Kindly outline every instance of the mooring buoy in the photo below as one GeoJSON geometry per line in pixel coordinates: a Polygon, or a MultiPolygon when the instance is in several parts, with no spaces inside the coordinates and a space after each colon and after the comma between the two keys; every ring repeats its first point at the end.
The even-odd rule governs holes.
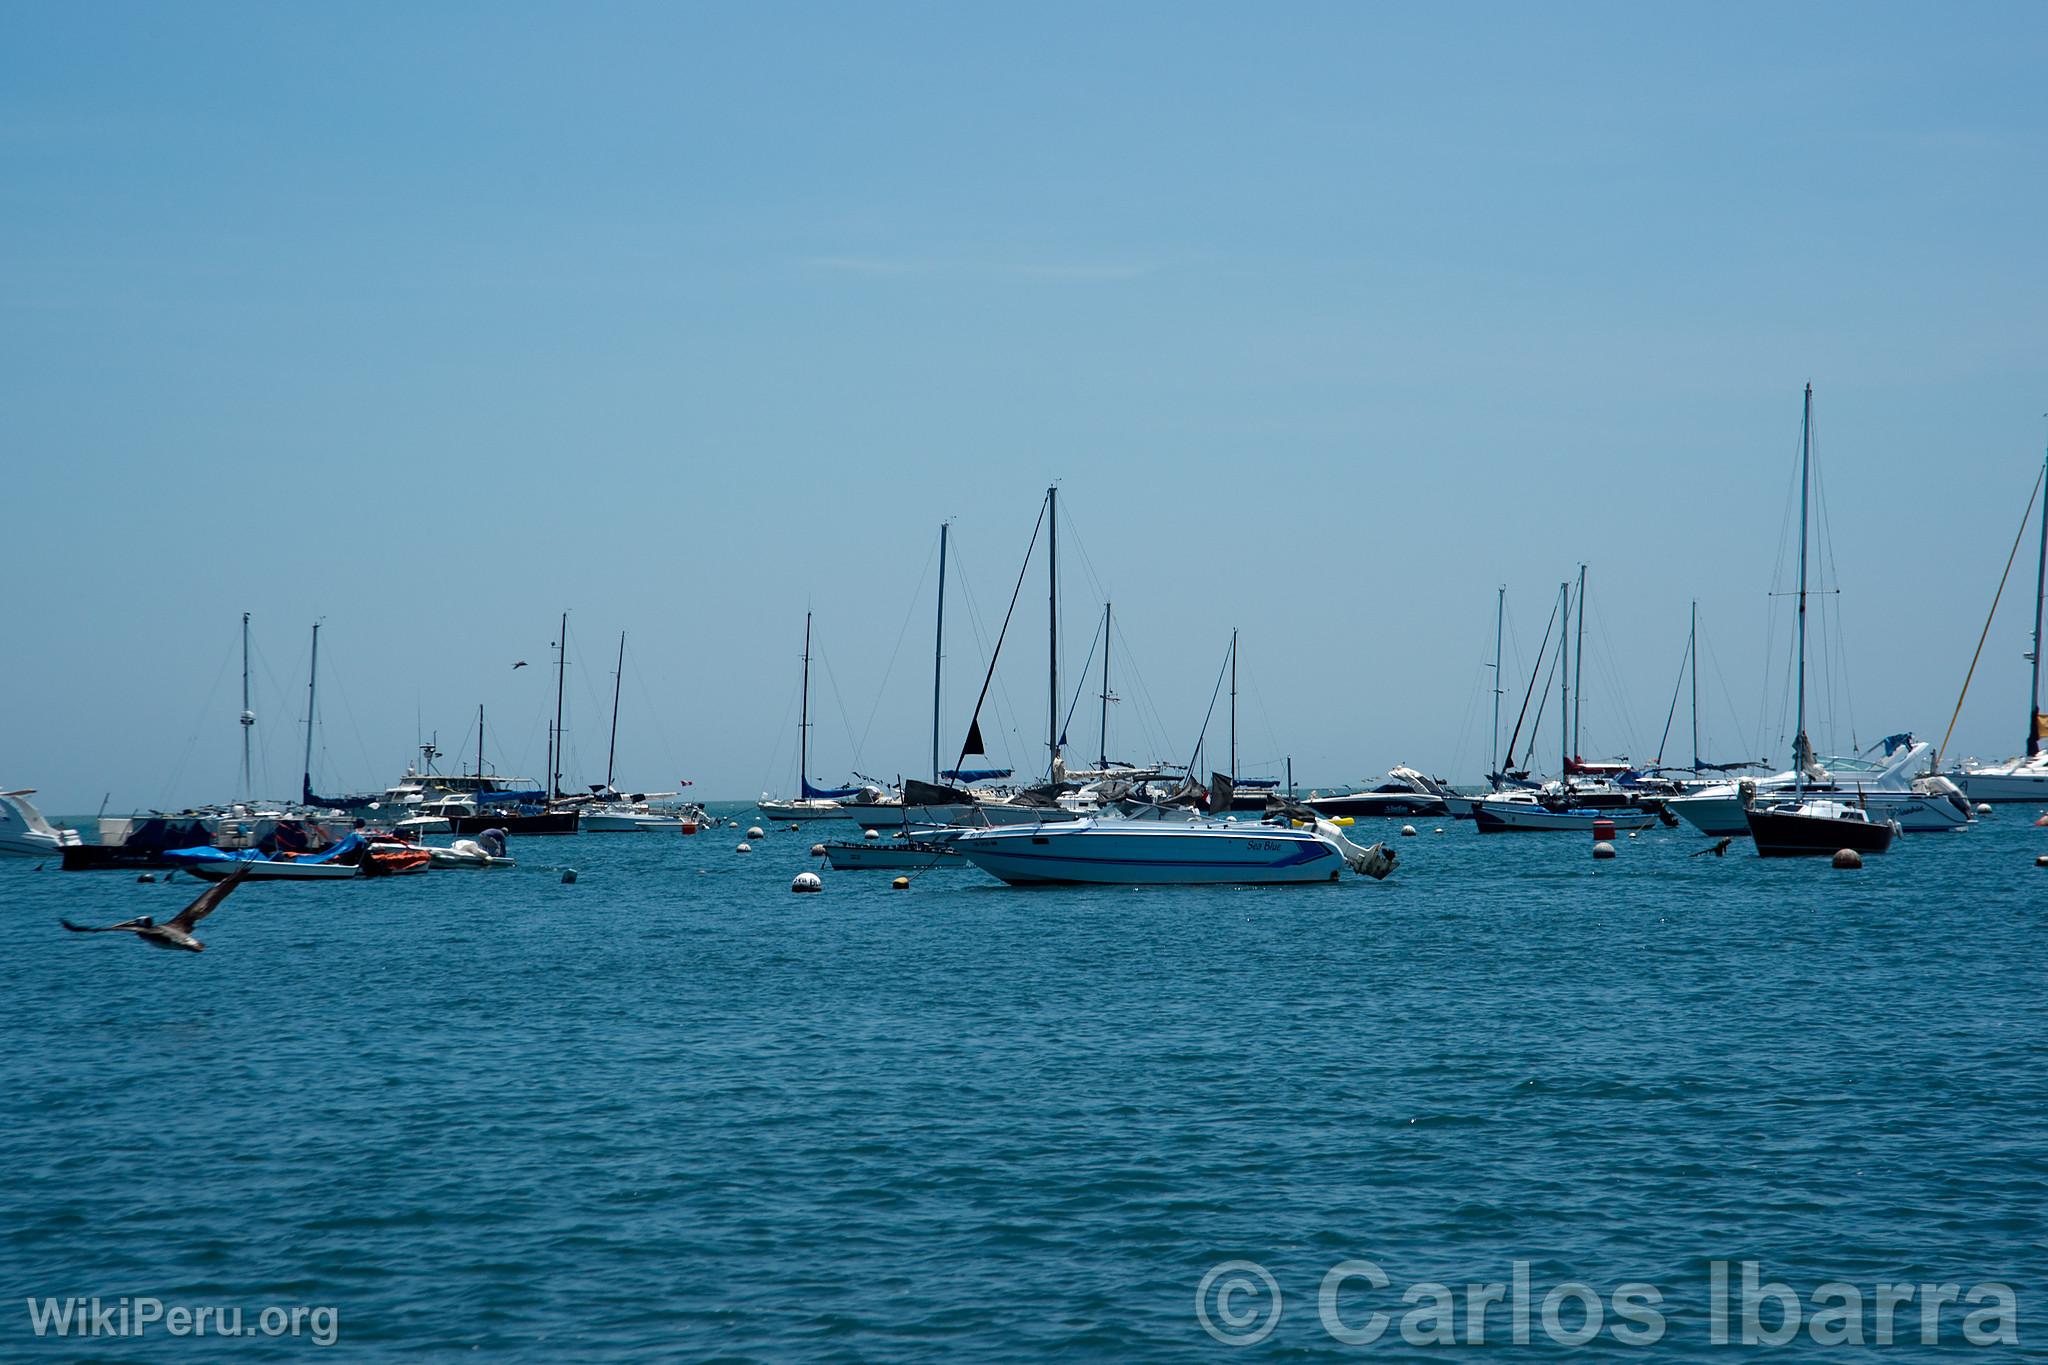
{"type": "Polygon", "coordinates": [[[746,838],[751,839],[759,839],[765,837],[765,831],[759,826],[752,826],[746,832],[746,838]]]}
{"type": "Polygon", "coordinates": [[[1832,859],[1832,866],[1837,869],[1849,870],[1860,869],[1863,865],[1860,853],[1853,849],[1845,849],[1837,850],[1832,859]]]}
{"type": "Polygon", "coordinates": [[[869,828],[864,831],[863,836],[864,840],[872,841],[880,839],[879,833],[877,829],[869,828]]]}
{"type": "Polygon", "coordinates": [[[1604,840],[1594,842],[1592,850],[1593,858],[1603,860],[1612,859],[1618,856],[1614,844],[1604,840]]]}
{"type": "Polygon", "coordinates": [[[752,852],[751,845],[747,842],[743,841],[736,846],[736,853],[747,854],[752,852]]]}
{"type": "Polygon", "coordinates": [[[892,881],[892,889],[900,890],[907,889],[910,885],[910,879],[906,876],[899,876],[892,881]]]}
{"type": "Polygon", "coordinates": [[[1399,832],[1402,837],[1414,837],[1417,833],[1416,827],[1410,825],[1404,825],[1399,832]]]}
{"type": "Polygon", "coordinates": [[[563,884],[573,884],[577,882],[578,878],[578,874],[576,870],[572,869],[566,869],[563,873],[561,880],[563,884]]]}
{"type": "Polygon", "coordinates": [[[810,856],[814,857],[823,857],[826,852],[826,847],[822,842],[811,845],[810,856]]]}
{"type": "Polygon", "coordinates": [[[817,874],[810,872],[804,872],[797,875],[792,882],[791,891],[797,893],[813,893],[822,891],[822,882],[817,874]]]}

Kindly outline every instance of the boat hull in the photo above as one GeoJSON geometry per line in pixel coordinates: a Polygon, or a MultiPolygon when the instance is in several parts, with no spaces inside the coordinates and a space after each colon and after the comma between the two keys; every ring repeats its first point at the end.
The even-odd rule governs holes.
{"type": "Polygon", "coordinates": [[[1827,856],[1848,848],[1860,854],[1884,854],[1890,847],[1896,830],[1885,821],[1862,822],[1753,807],[1747,812],[1747,824],[1761,857],[1827,856]]]}
{"type": "Polygon", "coordinates": [[[182,863],[182,868],[195,876],[211,881],[223,880],[237,871],[246,868],[251,880],[283,880],[304,881],[349,879],[359,875],[359,868],[353,864],[331,863],[306,863],[290,861],[223,860],[182,863]]]}
{"type": "Polygon", "coordinates": [[[1383,793],[1366,792],[1348,795],[1313,798],[1301,803],[1324,817],[1349,816],[1354,818],[1395,817],[1441,817],[1452,813],[1449,804],[1442,798],[1420,793],[1383,793]]]}
{"type": "MultiPolygon", "coordinates": [[[[1946,796],[1910,791],[1836,792],[1842,799],[1862,802],[1875,820],[1895,820],[1903,833],[1935,833],[1967,828],[1972,816],[1964,803],[1946,796]]],[[[1740,793],[1732,790],[1673,798],[1667,805],[1672,812],[1709,837],[1742,837],[1751,833],[1746,808],[1740,793]]]]}
{"type": "Polygon", "coordinates": [[[578,833],[580,825],[578,812],[571,811],[552,811],[528,815],[492,814],[450,817],[448,832],[458,836],[474,836],[491,829],[500,829],[511,835],[568,835],[578,833]]]}
{"type": "Polygon", "coordinates": [[[919,871],[935,868],[957,868],[967,866],[966,860],[950,847],[913,840],[838,841],[826,844],[825,860],[832,869],[841,871],[868,870],[919,871]]]}
{"type": "Polygon", "coordinates": [[[1965,772],[1955,777],[1969,801],[1992,803],[2033,803],[2048,804],[2048,766],[2035,765],[2008,771],[1980,772],[1965,772]]]}
{"type": "Polygon", "coordinates": [[[1108,822],[1084,820],[1070,823],[969,831],[952,843],[963,857],[1009,884],[1103,884],[1148,885],[1236,884],[1263,885],[1337,881],[1347,863],[1338,849],[1312,832],[1265,826],[1239,827],[1156,821],[1108,822]]]}
{"type": "Polygon", "coordinates": [[[1482,801],[1475,806],[1473,820],[1480,833],[1525,832],[1570,832],[1590,837],[1597,822],[1611,824],[1617,832],[1646,830],[1656,826],[1658,818],[1655,812],[1630,808],[1595,808],[1575,807],[1555,811],[1534,803],[1495,803],[1482,801]]]}

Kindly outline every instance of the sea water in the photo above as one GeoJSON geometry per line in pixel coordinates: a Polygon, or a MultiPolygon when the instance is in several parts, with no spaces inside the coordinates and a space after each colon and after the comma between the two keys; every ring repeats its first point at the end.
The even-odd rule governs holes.
{"type": "Polygon", "coordinates": [[[2047,832],[2012,807],[1963,834],[1908,837],[1857,872],[1728,851],[1678,829],[1622,839],[1610,863],[1573,835],[1480,836],[1466,823],[1379,826],[1402,856],[1391,879],[1288,888],[1004,888],[971,869],[933,869],[899,892],[888,873],[834,873],[808,854],[826,827],[775,828],[739,855],[740,830],[516,840],[516,870],[240,888],[199,930],[199,956],[59,928],[176,911],[199,887],[0,861],[8,947],[0,962],[1,1355],[303,1359],[313,1319],[269,1335],[265,1309],[328,1310],[341,1351],[528,1358],[1007,1359],[1053,1353],[1109,1361],[1256,1354],[1441,1359],[1441,1343],[1657,1358],[1741,1353],[1748,1273],[1757,1329],[1813,1349],[1814,1314],[1855,1290],[1863,1359],[2037,1355],[2048,1338],[2048,1187],[2047,832]],[[1917,1288],[1877,1344],[1880,1285],[2008,1289],[2019,1345],[1969,1346],[1962,1299],[1936,1306],[1927,1345],[1917,1288]],[[38,1341],[30,1303],[128,1299],[128,1333],[38,1341]],[[192,1311],[239,1309],[242,1340],[191,1342],[192,1311]],[[1628,1345],[1645,1320],[1646,1286],[1663,1327],[1653,1348],[1628,1345]],[[139,1315],[187,1309],[185,1341],[139,1315]],[[816,868],[823,894],[791,895],[792,876],[816,868]]]}

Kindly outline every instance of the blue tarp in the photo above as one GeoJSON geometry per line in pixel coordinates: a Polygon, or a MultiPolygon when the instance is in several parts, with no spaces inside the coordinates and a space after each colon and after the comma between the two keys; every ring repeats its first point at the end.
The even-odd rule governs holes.
{"type": "MultiPolygon", "coordinates": [[[[257,862],[280,861],[256,849],[236,850],[224,850],[206,846],[163,851],[161,856],[171,861],[183,863],[218,862],[257,862]]],[[[319,864],[335,861],[342,855],[363,848],[363,841],[358,835],[351,834],[319,854],[297,856],[288,860],[296,863],[319,864]]]]}
{"type": "Polygon", "coordinates": [[[837,799],[857,794],[863,788],[853,787],[834,789],[825,789],[814,786],[806,776],[801,781],[801,792],[804,799],[837,799]]]}

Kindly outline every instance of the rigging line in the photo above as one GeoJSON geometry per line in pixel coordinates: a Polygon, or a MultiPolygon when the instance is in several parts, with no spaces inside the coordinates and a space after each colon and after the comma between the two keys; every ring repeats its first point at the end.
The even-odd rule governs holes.
{"type": "MultiPolygon", "coordinates": [[[[796,744],[789,735],[795,729],[787,724],[797,714],[800,703],[801,681],[797,680],[789,686],[780,720],[774,731],[779,737],[771,753],[761,787],[764,797],[770,794],[770,783],[778,780],[785,759],[795,758],[796,744]]],[[[801,776],[798,785],[786,790],[793,790],[801,797],[801,776]]]]}
{"type": "Polygon", "coordinates": [[[1671,726],[1675,717],[1676,705],[1683,687],[1687,663],[1691,661],[1693,650],[1692,635],[1689,631],[1674,687],[1664,727],[1656,753],[1655,766],[1662,768],[1671,726]]]}
{"type": "MultiPolygon", "coordinates": [[[[1555,678],[1563,652],[1563,644],[1561,640],[1559,650],[1551,656],[1550,671],[1545,678],[1543,693],[1536,711],[1536,720],[1532,730],[1528,749],[1519,767],[1526,771],[1531,768],[1534,754],[1548,709],[1546,704],[1551,685],[1555,678]]],[[[1566,774],[1560,773],[1560,781],[1566,774]]]]}
{"type": "Polygon", "coordinates": [[[637,715],[644,711],[645,723],[653,728],[669,770],[678,774],[677,781],[681,781],[677,753],[666,732],[661,720],[661,706],[647,683],[639,663],[639,655],[636,651],[630,657],[636,684],[636,701],[640,704],[635,713],[637,715]]]}
{"type": "Polygon", "coordinates": [[[1005,619],[989,661],[989,668],[976,703],[967,736],[963,736],[962,747],[953,767],[956,771],[964,765],[967,737],[973,734],[995,672],[996,663],[1034,552],[1039,532],[1043,527],[1046,509],[1051,500],[1049,495],[1040,505],[1039,513],[1013,593],[1005,619]]]}
{"type": "Polygon", "coordinates": [[[823,664],[833,695],[835,703],[841,715],[843,728],[852,750],[852,766],[856,769],[865,766],[859,746],[854,743],[850,723],[829,657],[820,649],[813,653],[817,661],[823,664]]]}
{"type": "Polygon", "coordinates": [[[1530,675],[1530,680],[1521,709],[1504,753],[1511,766],[1516,745],[1535,690],[1536,676],[1548,651],[1550,637],[1557,624],[1560,601],[1554,596],[1549,620],[1530,675]]]}
{"type": "Polygon", "coordinates": [[[1209,722],[1213,716],[1216,700],[1220,695],[1223,682],[1229,667],[1230,653],[1226,651],[1224,662],[1219,667],[1219,671],[1207,712],[1197,740],[1195,750],[1190,759],[1188,771],[1192,778],[1204,743],[1209,722]]]}
{"type": "Polygon", "coordinates": [[[876,717],[888,692],[888,684],[900,655],[913,616],[922,604],[922,592],[937,555],[937,542],[933,541],[929,548],[919,580],[907,605],[902,624],[881,682],[875,693],[875,699],[863,728],[858,748],[864,749],[876,717]]]}
{"type": "Polygon", "coordinates": [[[1143,698],[1145,710],[1139,716],[1145,740],[1152,753],[1151,763],[1163,762],[1162,756],[1174,752],[1169,730],[1151,692],[1139,661],[1139,652],[1132,647],[1123,628],[1122,617],[1112,620],[1112,629],[1121,647],[1123,666],[1137,683],[1139,695],[1143,698]]]}
{"type": "MultiPolygon", "coordinates": [[[[981,666],[992,670],[994,660],[978,604],[972,588],[973,577],[958,544],[953,547],[953,558],[981,666]]],[[[984,755],[994,765],[1018,769],[1013,743],[1016,733],[1014,722],[1008,719],[1016,710],[1009,697],[1005,679],[996,677],[993,704],[994,732],[1002,742],[1000,764],[993,753],[984,755]]],[[[990,735],[984,731],[984,742],[990,735]]]]}
{"type": "Polygon", "coordinates": [[[206,729],[221,682],[235,656],[235,649],[231,644],[222,656],[220,665],[197,716],[183,753],[174,767],[165,787],[158,796],[156,809],[171,809],[178,782],[202,733],[206,729]]]}
{"type": "Polygon", "coordinates": [[[1937,771],[1950,741],[2005,586],[2019,549],[2031,522],[2033,509],[2040,495],[2042,476],[2048,474],[2048,466],[2044,466],[2043,472],[2037,474],[2032,491],[2004,571],[1964,680],[1955,708],[1941,744],[1934,755],[1933,770],[1937,771]]]}
{"type": "Polygon", "coordinates": [[[1060,733],[1063,745],[1069,732],[1074,714],[1083,695],[1092,683],[1089,672],[1097,646],[1101,643],[1102,625],[1098,617],[1095,633],[1092,638],[1089,652],[1081,667],[1074,675],[1079,679],[1072,702],[1061,722],[1060,733]]]}

